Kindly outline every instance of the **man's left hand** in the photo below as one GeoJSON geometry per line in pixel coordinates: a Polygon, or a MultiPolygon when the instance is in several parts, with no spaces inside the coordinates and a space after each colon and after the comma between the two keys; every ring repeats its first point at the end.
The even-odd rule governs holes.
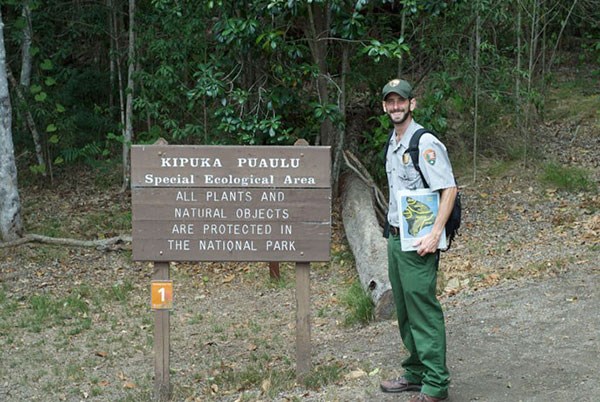
{"type": "Polygon", "coordinates": [[[433,232],[430,232],[422,238],[415,242],[415,247],[417,247],[417,251],[418,255],[423,256],[430,253],[434,253],[437,251],[441,235],[437,235],[433,232]]]}

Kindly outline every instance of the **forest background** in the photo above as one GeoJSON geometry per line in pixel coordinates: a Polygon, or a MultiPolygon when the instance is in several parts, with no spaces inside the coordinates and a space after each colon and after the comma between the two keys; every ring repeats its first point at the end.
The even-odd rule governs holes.
{"type": "MultiPolygon", "coordinates": [[[[10,82],[13,124],[4,127],[3,144],[12,136],[21,181],[41,180],[49,183],[68,174],[70,167],[84,165],[110,173],[121,165],[123,190],[128,189],[129,147],[132,143],[152,143],[161,136],[172,144],[290,145],[300,137],[316,145],[332,146],[334,193],[345,149],[359,155],[364,165],[373,166],[391,124],[380,112],[380,87],[390,79],[402,75],[414,84],[419,98],[416,120],[435,131],[450,148],[456,165],[472,166],[472,176],[476,179],[481,158],[520,158],[527,164],[535,121],[543,120],[547,87],[565,64],[591,63],[596,70],[600,55],[598,2],[594,0],[554,1],[297,1],[147,1],[70,1],[4,0],[2,8],[6,57],[2,67],[10,82]]],[[[20,227],[1,224],[4,239],[14,237],[20,227]]],[[[4,188],[15,188],[11,175],[2,175],[4,188]]],[[[376,181],[381,183],[382,173],[373,168],[376,181]]],[[[14,218],[3,213],[2,223],[14,218]]]]}
{"type": "MultiPolygon", "coordinates": [[[[581,127],[591,128],[584,137],[597,139],[600,62],[600,5],[597,0],[415,1],[304,1],[282,0],[255,1],[129,0],[79,1],[3,0],[0,7],[3,31],[0,64],[0,225],[2,241],[15,241],[32,232],[51,237],[99,240],[130,233],[129,145],[155,142],[160,136],[172,144],[291,145],[300,137],[315,145],[331,145],[335,196],[344,190],[337,185],[344,170],[344,152],[354,153],[383,189],[384,173],[379,158],[391,124],[381,112],[380,89],[387,80],[400,76],[412,82],[420,99],[415,119],[436,132],[448,147],[461,184],[473,185],[513,166],[511,179],[530,180],[527,168],[543,171],[574,192],[595,190],[594,172],[540,158],[539,148],[551,98],[554,107],[569,99],[559,117],[574,141],[581,127]],[[48,209],[50,204],[75,206],[78,213],[58,214],[48,209]]],[[[137,287],[127,280],[110,285],[106,294],[91,291],[80,278],[67,290],[49,285],[45,275],[63,269],[62,261],[105,259],[79,251],[57,256],[51,248],[11,252],[18,248],[4,248],[3,282],[0,300],[7,314],[14,310],[34,314],[14,326],[32,335],[64,325],[69,343],[99,319],[90,309],[113,298],[145,307],[144,291],[130,297],[137,287]],[[51,265],[30,272],[43,294],[29,294],[20,269],[38,263],[51,265]],[[76,319],[60,316],[53,321],[47,317],[61,308],[76,319]],[[15,289],[6,283],[23,280],[15,289]]],[[[63,383],[57,390],[59,398],[113,395],[102,376],[82,379],[77,371],[86,364],[75,363],[60,374],[77,388],[63,383]]],[[[199,378],[204,394],[218,397],[228,383],[236,391],[254,386],[263,397],[280,388],[264,383],[265,371],[256,384],[247,385],[246,379],[212,376],[199,378]]],[[[214,267],[198,276],[201,286],[213,282],[212,275],[226,275],[221,284],[229,284],[240,271],[214,267]]],[[[120,372],[118,381],[126,391],[144,395],[150,379],[132,381],[120,372]]],[[[5,352],[21,342],[7,325],[1,328],[5,352]]],[[[352,259],[344,250],[343,239],[334,239],[333,259],[352,259]]],[[[100,342],[92,351],[93,359],[113,359],[100,342]]],[[[133,332],[146,334],[151,323],[142,320],[133,332]]],[[[583,200],[596,214],[597,197],[583,200]]],[[[19,396],[31,396],[24,379],[19,396]]],[[[180,394],[193,397],[196,393],[181,386],[180,394]]],[[[497,277],[489,273],[481,277],[495,284],[497,277]]],[[[340,365],[321,365],[335,373],[340,365]]],[[[193,312],[192,322],[207,320],[193,312]]],[[[123,264],[114,271],[121,278],[123,264]]]]}

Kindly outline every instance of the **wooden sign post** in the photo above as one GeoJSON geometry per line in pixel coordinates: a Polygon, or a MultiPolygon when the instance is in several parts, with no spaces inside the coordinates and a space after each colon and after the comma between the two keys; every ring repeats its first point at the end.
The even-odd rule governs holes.
{"type": "Polygon", "coordinates": [[[162,144],[146,146],[136,145],[132,147],[132,193],[133,259],[137,261],[154,261],[153,289],[155,316],[155,394],[158,399],[166,399],[170,393],[169,364],[169,311],[172,305],[172,284],[169,280],[169,261],[245,261],[296,262],[297,329],[296,336],[297,374],[301,377],[310,371],[310,262],[330,261],[331,218],[330,147],[292,146],[171,146],[162,144]]]}
{"type": "MultiPolygon", "coordinates": [[[[170,399],[171,391],[169,367],[170,368],[170,308],[155,309],[154,316],[155,316],[154,337],[155,371],[154,393],[155,399],[159,401],[165,401],[170,399]]],[[[153,281],[164,281],[169,280],[170,275],[168,262],[154,262],[153,281]]]]}
{"type": "Polygon", "coordinates": [[[301,262],[296,264],[296,303],[297,307],[296,314],[296,370],[297,376],[300,380],[311,371],[311,349],[310,334],[311,330],[310,321],[310,263],[301,262]]]}

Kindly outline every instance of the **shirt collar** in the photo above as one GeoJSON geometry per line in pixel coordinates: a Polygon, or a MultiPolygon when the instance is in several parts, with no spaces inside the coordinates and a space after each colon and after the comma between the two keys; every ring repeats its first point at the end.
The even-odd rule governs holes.
{"type": "Polygon", "coordinates": [[[420,124],[416,123],[414,119],[413,119],[407,128],[400,142],[401,143],[396,143],[395,136],[396,133],[394,128],[394,134],[392,137],[393,144],[395,150],[401,146],[408,150],[410,140],[416,131],[422,127],[420,124]]]}

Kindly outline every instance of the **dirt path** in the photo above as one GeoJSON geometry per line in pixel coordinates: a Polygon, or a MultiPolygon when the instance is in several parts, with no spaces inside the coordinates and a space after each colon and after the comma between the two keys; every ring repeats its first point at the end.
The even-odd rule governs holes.
{"type": "Polygon", "coordinates": [[[448,310],[449,361],[454,373],[452,393],[455,401],[592,401],[600,398],[600,385],[597,380],[600,369],[600,314],[597,309],[600,304],[600,272],[597,268],[597,261],[589,261],[584,264],[570,267],[567,273],[551,280],[525,283],[519,286],[508,285],[486,290],[471,297],[464,296],[448,310]]]}
{"type": "MultiPolygon", "coordinates": [[[[594,260],[569,267],[567,273],[551,279],[505,284],[473,293],[467,293],[445,300],[448,338],[448,363],[452,377],[449,400],[458,402],[477,401],[497,402],[520,401],[596,401],[600,396],[598,374],[600,370],[600,342],[598,329],[600,325],[600,272],[594,260]]],[[[324,348],[337,347],[339,355],[353,361],[355,375],[359,378],[331,387],[307,399],[315,401],[407,401],[411,395],[390,395],[379,392],[378,384],[381,379],[402,374],[398,364],[404,356],[395,322],[390,321],[374,324],[336,340],[336,346],[327,344],[324,348]]]]}

